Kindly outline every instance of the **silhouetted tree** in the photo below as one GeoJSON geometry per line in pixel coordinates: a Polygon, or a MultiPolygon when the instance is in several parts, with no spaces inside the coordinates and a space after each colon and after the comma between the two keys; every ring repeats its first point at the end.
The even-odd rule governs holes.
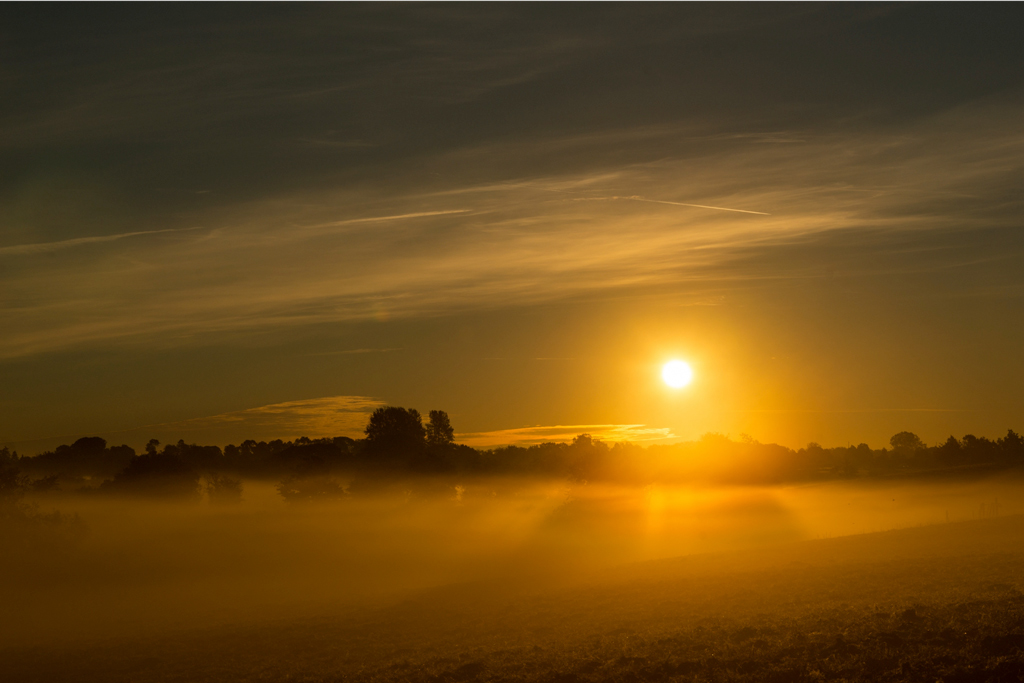
{"type": "Polygon", "coordinates": [[[749,438],[735,441],[721,434],[705,434],[698,441],[642,446],[626,443],[606,444],[582,433],[568,443],[548,442],[531,446],[507,446],[482,451],[454,443],[454,431],[446,411],[431,410],[426,428],[417,410],[388,406],[374,410],[365,429],[366,439],[301,437],[292,442],[244,440],[239,446],[201,446],[178,441],[158,449],[159,441],[151,439],[141,457],[129,446],[108,446],[101,437],[85,437],[32,457],[20,457],[6,448],[0,448],[0,497],[7,500],[9,510],[15,510],[25,495],[57,490],[59,485],[81,486],[113,475],[99,489],[148,495],[199,495],[201,476],[209,498],[237,499],[236,477],[282,478],[281,494],[292,500],[347,496],[348,492],[333,476],[357,474],[364,485],[385,474],[518,474],[639,483],[659,481],[702,481],[732,483],[771,483],[841,477],[868,476],[941,467],[977,466],[987,468],[1024,464],[1024,438],[1012,430],[997,440],[966,434],[961,441],[951,436],[943,444],[928,448],[914,433],[903,431],[890,438],[891,449],[872,450],[867,444],[827,448],[813,442],[797,451],[777,444],[763,444],[749,438]]]}
{"type": "Polygon", "coordinates": [[[218,471],[223,464],[223,454],[219,446],[200,446],[196,444],[187,444],[184,440],[180,440],[175,444],[165,446],[164,451],[175,455],[192,468],[202,472],[218,471]]]}
{"type": "Polygon", "coordinates": [[[429,413],[429,420],[426,430],[426,439],[428,444],[432,446],[446,446],[454,442],[454,431],[449,419],[448,415],[445,411],[437,410],[431,410],[429,413]]]}
{"type": "Polygon", "coordinates": [[[34,492],[51,492],[59,490],[58,483],[59,475],[50,475],[35,480],[31,482],[31,487],[34,492]]]}
{"type": "Polygon", "coordinates": [[[917,435],[908,431],[903,431],[893,435],[890,439],[890,444],[894,450],[898,450],[910,453],[925,447],[925,445],[917,435]]]}
{"type": "Polygon", "coordinates": [[[992,462],[998,460],[998,447],[996,443],[985,437],[977,437],[971,434],[966,434],[961,441],[962,447],[965,457],[965,462],[969,464],[979,464],[992,462]]]}
{"type": "Polygon", "coordinates": [[[1008,460],[1017,461],[1024,459],[1024,439],[1010,428],[1006,436],[998,441],[1004,457],[1008,460]]]}
{"type": "Polygon", "coordinates": [[[407,409],[400,407],[387,406],[375,409],[365,429],[367,451],[373,454],[397,456],[418,454],[425,444],[426,434],[420,415],[415,409],[407,409]]]}
{"type": "Polygon", "coordinates": [[[916,434],[908,431],[904,431],[893,435],[890,439],[890,444],[893,448],[889,458],[891,466],[898,468],[905,468],[913,465],[918,458],[918,455],[924,451],[927,447],[916,434]]]}
{"type": "MultiPolygon", "coordinates": [[[[27,549],[40,543],[48,544],[52,541],[74,541],[85,533],[85,526],[77,515],[66,515],[56,511],[45,513],[39,511],[37,504],[24,502],[24,496],[34,483],[19,471],[17,454],[4,448],[0,450],[0,546],[8,557],[14,557],[27,549]]],[[[47,481],[56,481],[47,477],[47,481]]]]}
{"type": "Polygon", "coordinates": [[[225,476],[218,475],[211,478],[207,481],[206,487],[206,491],[209,501],[216,504],[235,503],[239,503],[242,499],[242,481],[225,476]]]}
{"type": "Polygon", "coordinates": [[[8,447],[0,448],[0,467],[7,465],[15,465],[18,463],[19,459],[18,455],[16,451],[11,451],[8,447]]]}
{"type": "Polygon", "coordinates": [[[107,442],[102,437],[83,437],[72,443],[72,448],[83,452],[94,451],[101,451],[105,449],[107,442]]]}
{"type": "Polygon", "coordinates": [[[958,465],[962,458],[962,452],[961,443],[954,436],[950,435],[946,441],[938,449],[938,458],[942,464],[949,465],[958,465]]]}
{"type": "Polygon", "coordinates": [[[180,458],[174,447],[169,445],[161,452],[148,452],[133,459],[126,468],[112,480],[104,482],[101,486],[101,490],[123,493],[196,497],[199,493],[200,474],[180,458]]]}
{"type": "Polygon", "coordinates": [[[302,477],[319,476],[347,469],[353,464],[351,446],[353,440],[340,437],[332,439],[310,439],[298,440],[273,455],[272,459],[275,469],[292,477],[302,477]]]}
{"type": "MultiPolygon", "coordinates": [[[[4,462],[0,462],[0,507],[20,501],[24,495],[29,483],[28,478],[22,475],[17,467],[9,461],[4,462]]],[[[7,450],[5,447],[0,453],[7,450]]]]}
{"type": "Polygon", "coordinates": [[[570,445],[568,456],[569,477],[578,481],[584,481],[593,477],[598,474],[608,453],[608,446],[602,442],[594,440],[590,434],[584,433],[576,436],[570,445]]]}
{"type": "Polygon", "coordinates": [[[99,437],[85,437],[77,440],[71,445],[60,445],[53,451],[48,451],[31,458],[22,458],[19,465],[24,472],[43,475],[44,477],[56,475],[60,478],[76,479],[82,477],[109,477],[124,469],[135,455],[135,450],[126,445],[107,447],[106,441],[99,437]]]}

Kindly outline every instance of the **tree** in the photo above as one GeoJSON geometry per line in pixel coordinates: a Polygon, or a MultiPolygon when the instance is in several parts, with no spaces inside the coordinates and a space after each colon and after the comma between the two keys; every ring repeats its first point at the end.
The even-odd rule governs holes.
{"type": "Polygon", "coordinates": [[[20,501],[28,487],[29,483],[28,478],[22,475],[16,466],[0,462],[0,515],[2,515],[4,505],[10,503],[20,501]]]}
{"type": "Polygon", "coordinates": [[[595,476],[607,459],[609,450],[606,444],[598,440],[594,440],[590,434],[584,433],[576,436],[567,450],[569,475],[577,481],[584,481],[595,476]]]}
{"type": "Polygon", "coordinates": [[[1024,454],[1024,439],[1010,428],[1007,433],[1006,437],[998,441],[1005,457],[1013,460],[1021,459],[1024,454]]]}
{"type": "Polygon", "coordinates": [[[926,447],[920,438],[914,433],[908,431],[904,431],[893,435],[890,439],[890,445],[896,450],[906,452],[912,452],[926,447]]]}
{"type": "Polygon", "coordinates": [[[242,499],[242,481],[238,479],[233,479],[223,475],[216,475],[209,478],[206,485],[206,492],[211,503],[239,503],[242,499]]]}
{"type": "Polygon", "coordinates": [[[375,409],[365,429],[367,449],[369,453],[392,455],[408,455],[420,452],[425,444],[426,434],[420,415],[417,410],[390,406],[375,409]]]}
{"type": "Polygon", "coordinates": [[[938,447],[938,457],[940,462],[948,466],[954,466],[959,464],[962,459],[962,447],[960,441],[951,435],[942,445],[938,447]]]}
{"type": "Polygon", "coordinates": [[[426,430],[426,439],[428,444],[432,446],[448,446],[454,442],[454,431],[448,415],[445,411],[435,410],[429,411],[429,420],[426,430]]]}
{"type": "Polygon", "coordinates": [[[966,434],[961,441],[962,449],[964,453],[966,462],[974,464],[993,461],[998,458],[997,444],[985,437],[977,437],[971,434],[966,434]]]}
{"type": "Polygon", "coordinates": [[[17,451],[12,451],[6,446],[0,449],[0,466],[7,464],[17,464],[19,457],[17,451]]]}
{"type": "Polygon", "coordinates": [[[71,446],[72,449],[83,452],[98,451],[103,451],[106,447],[107,443],[102,437],[83,437],[75,441],[71,446]]]}
{"type": "Polygon", "coordinates": [[[169,447],[158,453],[154,450],[133,458],[126,468],[112,479],[102,483],[99,489],[110,492],[143,495],[158,495],[194,497],[199,495],[199,473],[180,458],[176,451],[169,447]]]}

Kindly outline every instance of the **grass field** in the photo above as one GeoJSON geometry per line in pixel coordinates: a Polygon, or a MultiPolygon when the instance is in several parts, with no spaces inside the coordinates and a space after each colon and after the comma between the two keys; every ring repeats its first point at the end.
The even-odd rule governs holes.
{"type": "Polygon", "coordinates": [[[286,616],[273,612],[238,623],[198,622],[136,633],[111,632],[8,646],[1,652],[5,681],[419,681],[434,683],[472,681],[818,681],[822,680],[921,681],[1019,681],[1024,675],[1024,516],[1003,516],[827,539],[786,541],[729,551],[556,572],[524,570],[405,592],[402,596],[357,603],[325,603],[316,614],[286,616]]]}

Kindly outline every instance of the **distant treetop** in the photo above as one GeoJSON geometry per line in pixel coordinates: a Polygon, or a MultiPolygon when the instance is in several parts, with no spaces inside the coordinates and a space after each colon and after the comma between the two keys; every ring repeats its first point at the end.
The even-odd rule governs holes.
{"type": "Polygon", "coordinates": [[[422,449],[426,441],[426,433],[418,410],[391,406],[378,408],[373,412],[365,429],[367,447],[370,452],[380,455],[394,455],[415,453],[422,449]]]}
{"type": "Polygon", "coordinates": [[[429,413],[429,422],[426,429],[427,433],[427,443],[433,446],[446,446],[454,443],[454,430],[450,422],[449,416],[445,411],[437,410],[431,410],[429,413]]]}
{"type": "Polygon", "coordinates": [[[926,447],[922,440],[914,433],[907,431],[903,431],[893,435],[890,439],[890,444],[894,449],[911,451],[926,447]]]}

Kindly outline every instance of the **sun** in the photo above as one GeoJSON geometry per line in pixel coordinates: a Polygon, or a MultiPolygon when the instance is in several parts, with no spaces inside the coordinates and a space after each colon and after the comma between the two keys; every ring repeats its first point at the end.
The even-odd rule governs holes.
{"type": "Polygon", "coordinates": [[[693,378],[693,373],[690,367],[686,362],[678,360],[672,360],[665,364],[662,369],[662,380],[669,386],[675,388],[680,388],[689,384],[693,378]]]}

